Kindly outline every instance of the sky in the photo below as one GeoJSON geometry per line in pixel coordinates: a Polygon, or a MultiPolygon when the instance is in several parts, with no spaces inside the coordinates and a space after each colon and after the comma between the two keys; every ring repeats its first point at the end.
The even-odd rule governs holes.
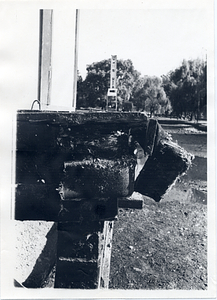
{"type": "MultiPolygon", "coordinates": [[[[53,21],[52,68],[51,105],[58,105],[61,101],[62,106],[68,107],[72,104],[74,49],[75,17],[75,10],[79,7],[80,14],[78,36],[78,69],[81,75],[85,79],[87,65],[106,59],[110,59],[112,55],[117,55],[117,59],[130,59],[133,63],[135,69],[143,75],[156,76],[166,75],[170,71],[180,66],[183,59],[189,59],[204,58],[210,41],[210,26],[208,18],[210,17],[210,5],[206,5],[204,1],[189,0],[175,1],[144,1],[144,5],[140,5],[140,9],[136,4],[129,9],[126,5],[114,8],[104,8],[100,0],[98,7],[77,5],[76,0],[68,2],[58,1],[47,2],[41,1],[0,1],[0,38],[2,42],[0,52],[1,63],[0,74],[0,82],[4,83],[0,90],[8,109],[12,104],[15,109],[30,108],[33,100],[37,99],[39,43],[39,9],[46,8],[53,8],[53,21]],[[13,81],[13,89],[10,88],[13,81]]],[[[135,2],[128,1],[131,5],[135,2]]],[[[116,0],[117,4],[122,0],[116,0]]]]}
{"type": "Polygon", "coordinates": [[[180,65],[183,59],[205,58],[207,49],[208,38],[207,29],[207,18],[205,9],[184,9],[117,9],[113,10],[93,9],[80,9],[78,53],[78,69],[84,80],[86,73],[86,65],[109,58],[113,55],[117,55],[117,59],[131,59],[135,68],[141,75],[160,76],[167,73],[180,65]]]}

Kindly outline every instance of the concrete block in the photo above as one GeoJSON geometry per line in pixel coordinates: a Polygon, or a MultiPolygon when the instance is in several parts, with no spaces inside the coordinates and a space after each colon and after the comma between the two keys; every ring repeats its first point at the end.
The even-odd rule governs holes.
{"type": "Polygon", "coordinates": [[[91,233],[84,230],[83,232],[77,232],[76,230],[70,231],[64,231],[60,230],[59,229],[58,234],[57,253],[58,257],[73,258],[82,258],[87,260],[96,259],[97,259],[98,255],[99,240],[98,236],[98,232],[91,232],[91,233]]]}
{"type": "Polygon", "coordinates": [[[117,198],[101,198],[99,199],[95,198],[90,199],[77,199],[67,200],[61,201],[61,210],[59,214],[59,221],[62,222],[67,221],[80,222],[84,220],[91,220],[91,222],[95,221],[104,220],[110,220],[115,219],[118,213],[117,202],[117,198]]]}

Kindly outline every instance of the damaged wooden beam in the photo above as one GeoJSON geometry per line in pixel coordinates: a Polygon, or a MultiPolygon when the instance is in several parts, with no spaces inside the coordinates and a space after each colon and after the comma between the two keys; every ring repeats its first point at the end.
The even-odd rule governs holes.
{"type": "Polygon", "coordinates": [[[101,287],[108,288],[111,251],[112,232],[115,219],[118,213],[118,207],[142,209],[143,201],[126,198],[136,191],[159,202],[162,196],[178,176],[184,173],[191,164],[192,156],[172,141],[163,130],[156,120],[148,120],[144,114],[136,113],[109,112],[71,113],[67,112],[29,111],[19,111],[17,115],[16,182],[15,216],[16,220],[52,220],[58,222],[57,255],[55,282],[55,288],[79,288],[92,289],[101,287]],[[134,182],[134,173],[136,162],[134,154],[135,146],[138,142],[149,157],[136,180],[134,182]]]}

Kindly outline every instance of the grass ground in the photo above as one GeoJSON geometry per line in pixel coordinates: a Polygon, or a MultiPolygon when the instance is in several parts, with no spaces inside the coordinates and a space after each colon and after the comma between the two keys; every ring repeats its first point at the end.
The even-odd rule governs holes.
{"type": "Polygon", "coordinates": [[[157,203],[145,204],[141,211],[119,209],[119,219],[115,224],[112,253],[110,281],[110,288],[121,289],[207,289],[207,259],[206,206],[199,203],[181,203],[176,201],[157,203]]]}

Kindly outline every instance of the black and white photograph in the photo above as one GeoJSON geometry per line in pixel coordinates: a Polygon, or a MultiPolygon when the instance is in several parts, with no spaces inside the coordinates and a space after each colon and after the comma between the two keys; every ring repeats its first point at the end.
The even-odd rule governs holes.
{"type": "Polygon", "coordinates": [[[216,298],[216,255],[215,132],[214,79],[214,0],[116,1],[4,1],[0,0],[1,42],[1,126],[1,299],[150,298],[216,298]]]}

